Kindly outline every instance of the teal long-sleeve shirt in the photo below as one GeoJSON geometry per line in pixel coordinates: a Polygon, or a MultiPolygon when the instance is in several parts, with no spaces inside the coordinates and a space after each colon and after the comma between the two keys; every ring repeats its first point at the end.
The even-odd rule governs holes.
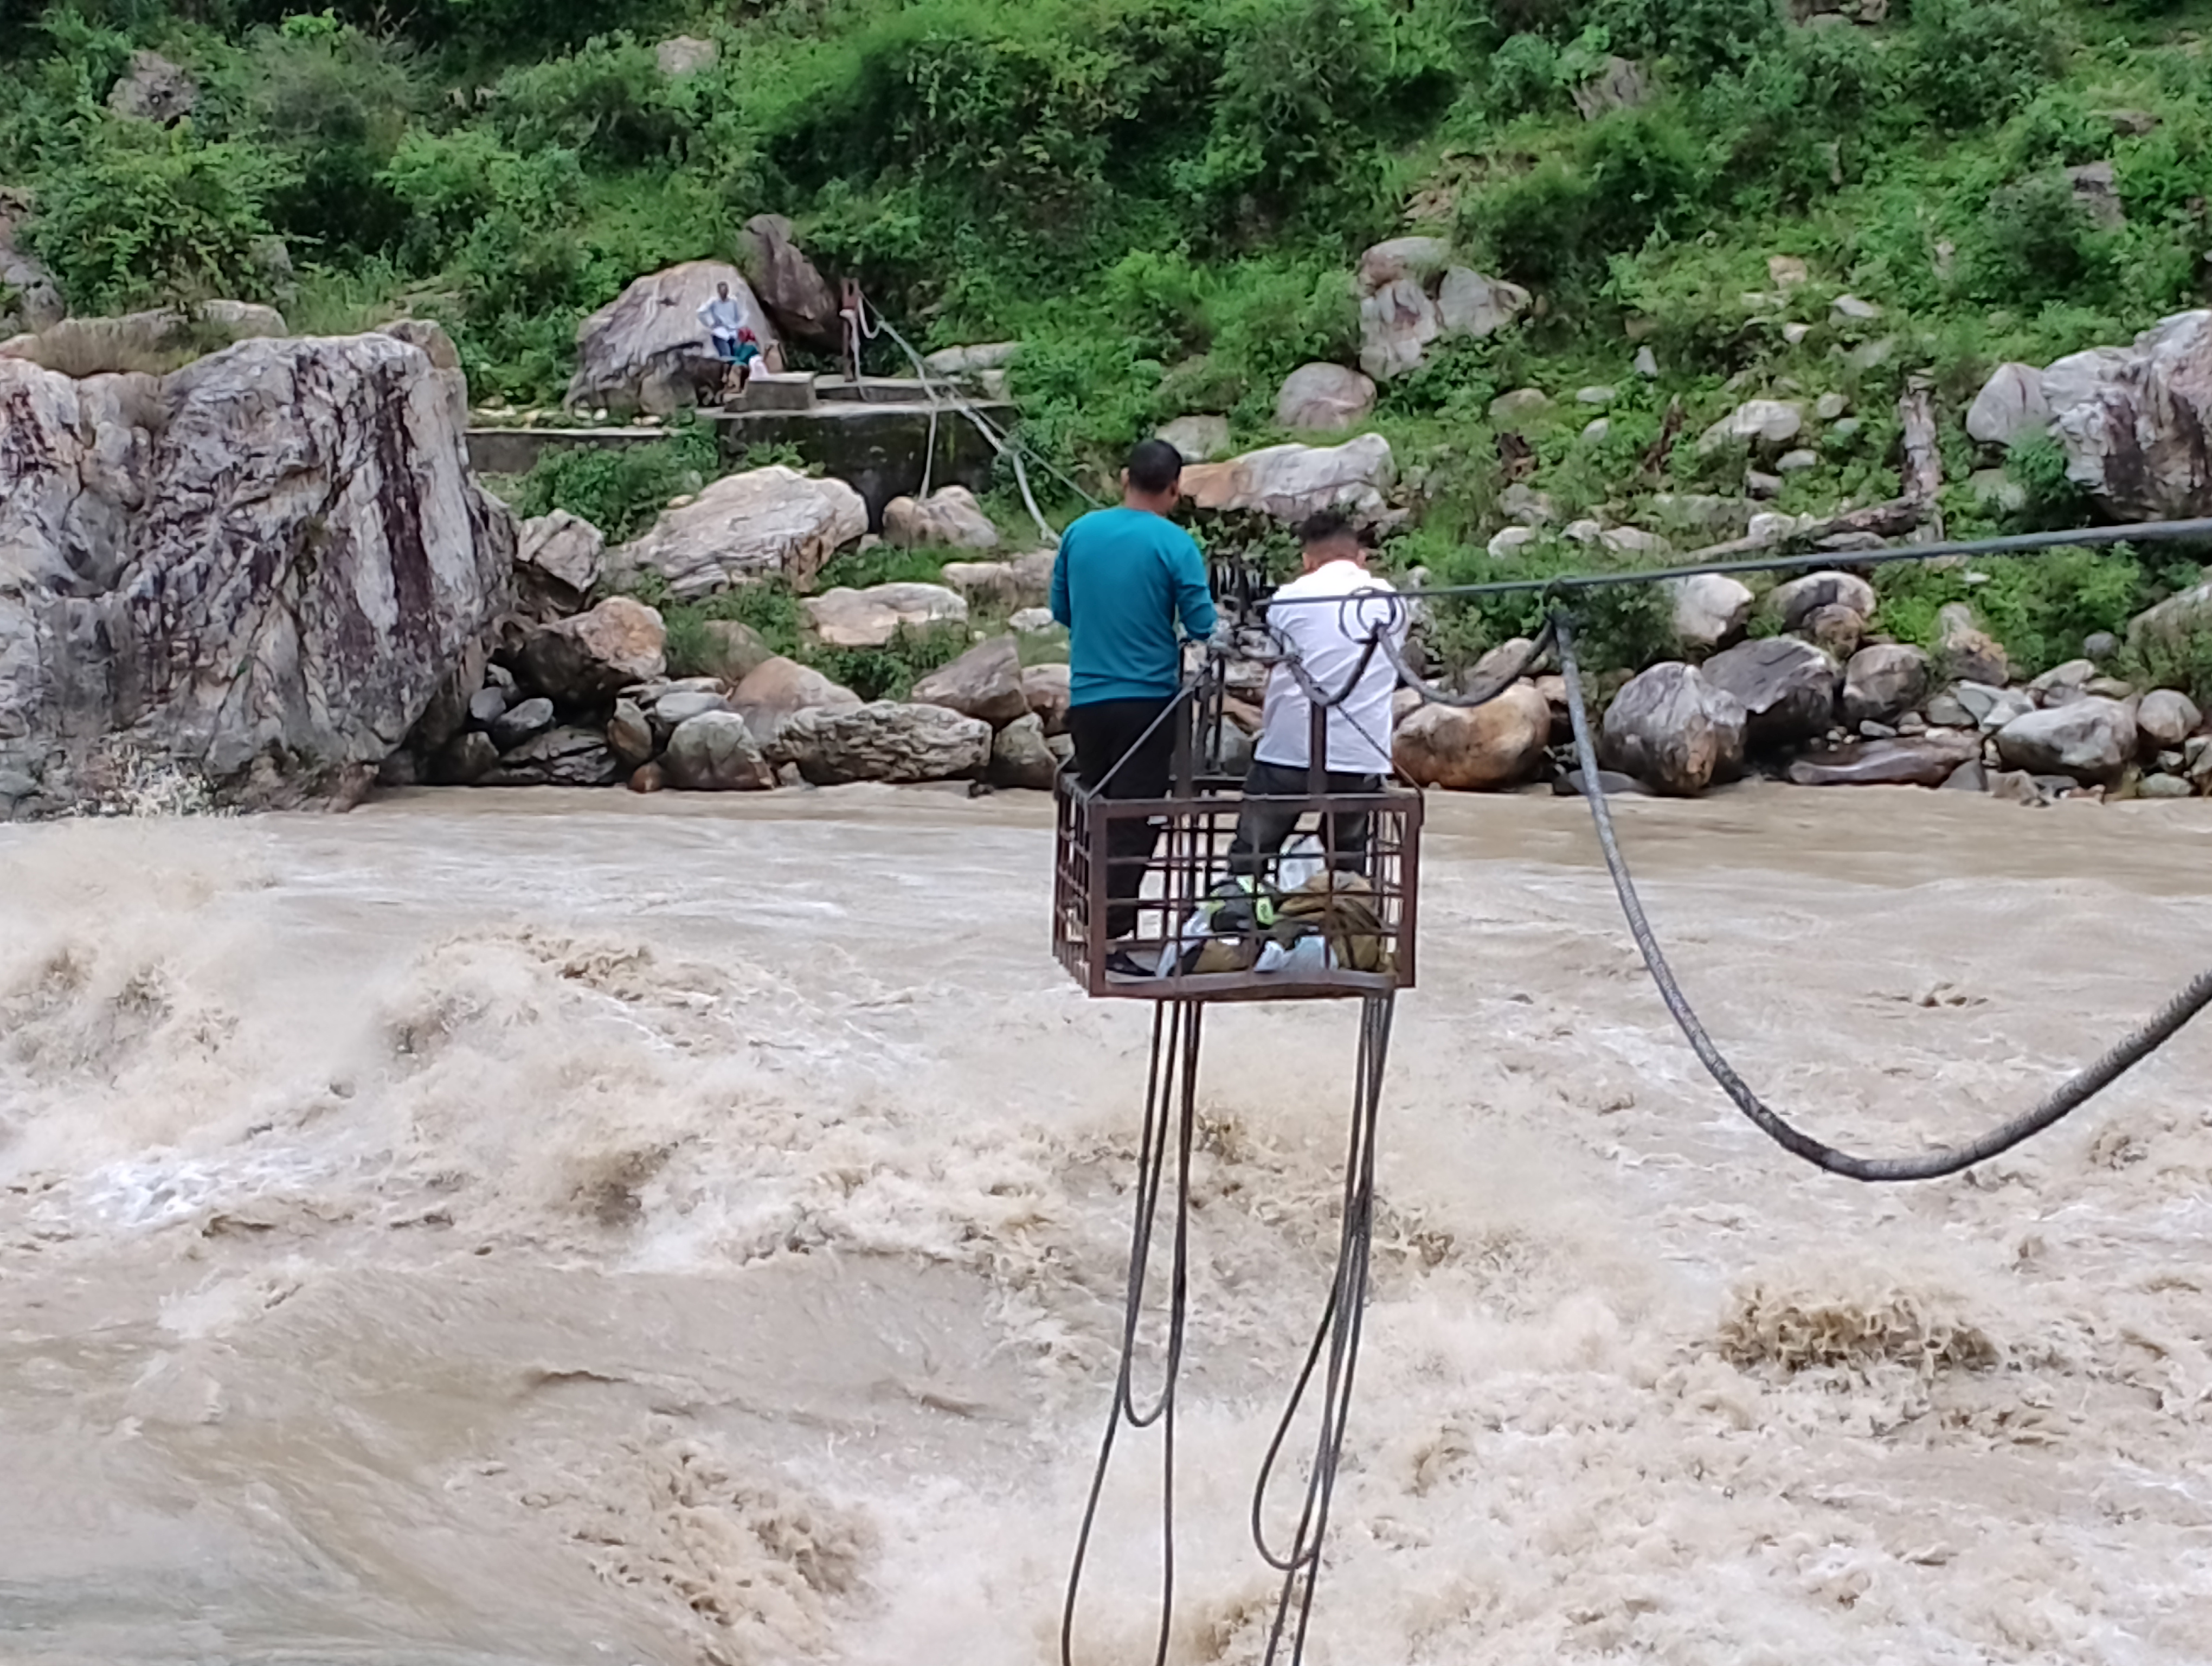
{"type": "Polygon", "coordinates": [[[1124,507],[1091,512],[1076,520],[1061,537],[1053,574],[1050,603],[1053,617],[1070,630],[1070,704],[1082,705],[1112,700],[1172,696],[1180,684],[1181,660],[1176,622],[1193,638],[1210,637],[1216,627],[1216,613],[1202,556],[1190,535],[1160,516],[1124,507]]]}

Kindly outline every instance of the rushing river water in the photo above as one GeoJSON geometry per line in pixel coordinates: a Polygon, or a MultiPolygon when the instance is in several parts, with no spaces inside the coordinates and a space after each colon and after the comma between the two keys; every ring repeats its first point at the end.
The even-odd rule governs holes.
{"type": "MultiPolygon", "coordinates": [[[[26,1663],[1039,1666],[1053,1657],[1061,1585],[1109,1389],[1147,1028],[1139,1005],[1082,1000],[1045,954],[1049,826],[1041,802],[855,789],[742,801],[533,793],[403,795],[349,816],[0,827],[0,1659],[26,1663]]],[[[1704,1079],[1642,975],[1576,802],[1431,800],[1420,988],[1401,999],[1384,1116],[1375,1296],[1310,1658],[1319,1666],[1656,1661],[1706,1666],[2203,1662],[2212,1646],[2212,1021],[2052,1134],[1961,1180],[1881,1190],[1822,1177],[1768,1146],[1704,1079]]],[[[2212,806],[2018,808],[1948,793],[1742,789],[1695,804],[1626,802],[1622,835],[1658,927],[1713,1031],[1769,1097],[1839,1144],[1909,1151],[2009,1113],[2144,1014],[2212,953],[2212,806]]],[[[1254,1661],[1273,1584],[1246,1537],[1246,1495],[1328,1272],[1355,1012],[1230,1009],[1210,1021],[1196,1200],[1177,1663],[1254,1661]]],[[[1112,1492],[1085,1618],[1085,1666],[1150,1661],[1151,1504],[1133,1457],[1112,1492]]]]}

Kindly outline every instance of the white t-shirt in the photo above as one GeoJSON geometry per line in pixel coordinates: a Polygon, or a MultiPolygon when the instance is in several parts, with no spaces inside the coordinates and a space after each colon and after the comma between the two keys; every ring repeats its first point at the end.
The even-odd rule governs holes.
{"type": "MultiPolygon", "coordinates": [[[[1402,646],[1407,629],[1407,608],[1395,602],[1395,587],[1349,560],[1338,559],[1279,588],[1267,613],[1267,623],[1296,651],[1310,678],[1326,693],[1344,684],[1377,625],[1385,627],[1391,641],[1402,646]]],[[[1390,769],[1391,707],[1397,684],[1396,669],[1378,647],[1350,696],[1328,713],[1326,767],[1333,773],[1387,774],[1390,769]]],[[[1262,763],[1301,769],[1310,766],[1310,706],[1304,690],[1286,666],[1277,666],[1271,673],[1255,756],[1262,763]]]]}

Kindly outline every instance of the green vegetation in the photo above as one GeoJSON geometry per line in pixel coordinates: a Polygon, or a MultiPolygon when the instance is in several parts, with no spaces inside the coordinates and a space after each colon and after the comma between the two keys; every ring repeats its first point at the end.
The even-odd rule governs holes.
{"type": "MultiPolygon", "coordinates": [[[[1219,411],[1243,444],[1273,440],[1275,387],[1301,362],[1353,356],[1359,327],[1347,276],[1363,246],[1412,230],[1450,237],[1462,260],[1536,293],[1523,324],[1485,341],[1441,344],[1419,371],[1387,384],[1375,421],[1419,487],[1419,513],[1398,555],[1443,579],[1584,563],[1579,548],[1534,547],[1500,564],[1481,554],[1504,485],[1524,471],[1561,508],[1670,531],[1653,495],[1735,488],[1730,468],[1678,441],[1753,393],[1845,395],[1860,427],[1814,440],[1819,465],[1790,477],[1774,508],[1797,514],[1895,492],[1895,399],[1911,374],[1929,378],[1946,419],[1947,519],[1960,532],[2063,525],[2085,513],[2046,455],[2014,459],[2023,507],[1963,488],[1973,459],[1957,418],[1990,366],[2119,340],[2205,295],[2212,149],[2212,0],[1892,0],[1880,25],[1796,23],[1778,0],[347,0],[313,12],[272,0],[67,0],[0,21],[0,181],[36,192],[28,238],[80,308],[121,308],[216,294],[281,301],[296,324],[338,330],[410,311],[448,324],[479,398],[550,403],[566,384],[576,321],[637,275],[683,258],[730,254],[749,215],[783,212],[826,268],[857,273],[884,311],[922,346],[1018,336],[1024,439],[1096,491],[1127,441],[1168,416],[1219,411]],[[106,92],[137,48],[160,49],[199,81],[198,109],[169,130],[110,116],[106,92]],[[1531,385],[1553,396],[1509,460],[1487,409],[1498,393],[1531,385]],[[681,30],[715,45],[716,61],[680,78],[661,73],[653,43],[681,30]],[[1586,441],[1577,387],[1613,387],[1605,438],[1586,441]],[[1605,107],[1616,58],[1640,64],[1645,94],[1605,107]],[[2064,170],[2109,163],[2111,197],[2093,202],[2064,170]],[[1881,309],[1863,322],[1831,313],[1845,292],[1881,309]],[[1778,286],[1771,255],[1802,259],[1808,281],[1778,286]],[[1657,356],[1656,380],[1631,372],[1638,345],[1657,356]]],[[[1952,592],[1968,597],[2031,666],[2188,575],[2173,562],[2118,556],[1993,567],[1989,580],[1887,571],[1893,629],[1916,635],[1952,592]]],[[[714,461],[683,435],[626,454],[560,458],[521,487],[526,507],[565,502],[621,536],[714,461]]],[[[1480,609],[1449,622],[1460,652],[1525,627],[1516,610],[1480,609]]],[[[1599,634],[1627,654],[1662,625],[1650,605],[1623,602],[1599,634]]]]}

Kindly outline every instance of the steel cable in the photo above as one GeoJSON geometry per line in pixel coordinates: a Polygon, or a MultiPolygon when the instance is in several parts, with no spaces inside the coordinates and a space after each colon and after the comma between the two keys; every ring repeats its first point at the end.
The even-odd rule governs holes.
{"type": "Polygon", "coordinates": [[[1843,1152],[1800,1131],[1772,1110],[1743,1081],[1718,1049],[1689,1004],[1653,933],[1619,847],[1610,808],[1597,782],[1597,760],[1575,656],[1573,624],[1564,610],[1553,610],[1550,622],[1558,644],[1583,794],[1590,808],[1601,850],[1638,948],[1676,1024],[1713,1079],[1751,1122],[1784,1149],[1826,1171],[1870,1183],[1922,1180],[1952,1175],[2005,1152],[2057,1123],[2159,1049],[2212,1001],[2212,968],[2197,976],[2146,1022],[2027,1111],[1966,1143],[1917,1157],[1865,1157],[1843,1152]]]}

